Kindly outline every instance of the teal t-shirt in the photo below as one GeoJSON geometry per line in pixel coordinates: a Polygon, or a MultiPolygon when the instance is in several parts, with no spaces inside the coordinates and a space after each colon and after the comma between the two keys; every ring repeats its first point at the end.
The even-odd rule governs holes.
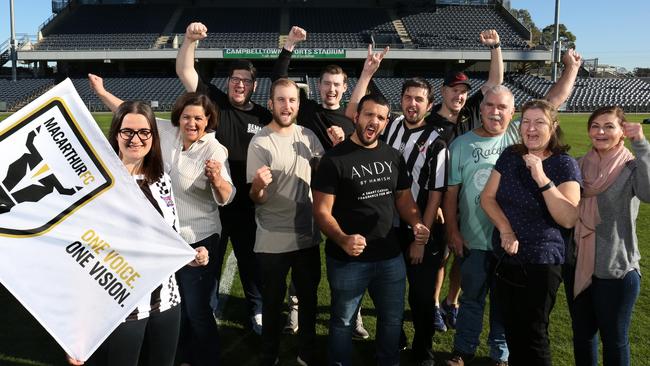
{"type": "Polygon", "coordinates": [[[460,230],[470,249],[492,250],[492,237],[493,225],[483,210],[480,205],[480,195],[500,154],[506,148],[521,141],[519,130],[519,121],[512,121],[504,134],[494,137],[481,137],[473,131],[468,132],[456,138],[450,146],[450,167],[448,185],[461,185],[458,199],[459,221],[460,230]]]}

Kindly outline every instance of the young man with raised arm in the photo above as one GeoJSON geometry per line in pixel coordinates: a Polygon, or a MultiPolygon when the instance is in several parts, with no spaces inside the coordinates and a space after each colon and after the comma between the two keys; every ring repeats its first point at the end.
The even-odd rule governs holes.
{"type": "MultiPolygon", "coordinates": [[[[257,85],[255,67],[247,60],[238,60],[231,63],[227,87],[229,92],[225,93],[215,86],[201,79],[194,66],[195,51],[199,41],[207,37],[207,27],[201,23],[191,23],[187,27],[183,44],[180,48],[176,60],[176,73],[187,91],[207,94],[219,109],[219,123],[215,135],[219,142],[228,149],[231,174],[234,184],[238,192],[249,192],[249,187],[246,182],[246,156],[251,137],[271,121],[271,113],[264,107],[251,101],[251,96],[257,85]]],[[[240,277],[249,309],[253,330],[261,335],[262,319],[262,302],[259,287],[260,280],[253,250],[255,235],[254,205],[248,195],[239,193],[231,204],[220,209],[223,227],[220,245],[221,261],[229,240],[231,241],[238,265],[240,277]]]]}

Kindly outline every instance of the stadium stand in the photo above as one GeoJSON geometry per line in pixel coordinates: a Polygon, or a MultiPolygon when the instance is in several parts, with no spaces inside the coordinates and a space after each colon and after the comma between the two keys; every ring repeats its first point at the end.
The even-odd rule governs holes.
{"type": "Polygon", "coordinates": [[[426,11],[404,16],[401,19],[414,43],[421,47],[425,47],[441,49],[481,49],[482,47],[477,35],[485,29],[496,29],[500,36],[502,49],[527,49],[528,45],[523,35],[518,33],[503,15],[493,6],[442,6],[433,11],[426,11]]]}
{"type": "Polygon", "coordinates": [[[354,48],[365,48],[371,41],[371,36],[388,36],[397,43],[399,38],[388,13],[385,9],[375,8],[355,8],[348,12],[343,12],[335,8],[295,8],[290,10],[290,23],[298,25],[308,30],[310,37],[300,46],[308,48],[335,48],[339,47],[354,48]]]}
{"type": "MultiPolygon", "coordinates": [[[[574,112],[590,112],[601,106],[608,105],[618,105],[628,112],[650,112],[650,84],[638,78],[591,78],[579,77],[576,81],[572,94],[567,101],[566,110],[574,112]]],[[[542,97],[552,85],[551,81],[536,76],[516,74],[509,74],[506,79],[512,84],[536,98],[542,97]]]]}
{"type": "MultiPolygon", "coordinates": [[[[39,42],[26,38],[36,51],[45,51],[57,64],[56,81],[70,75],[91,110],[105,110],[88,88],[85,73],[90,72],[103,73],[107,87],[126,99],[135,98],[158,102],[158,109],[170,109],[175,99],[184,91],[173,72],[174,47],[182,40],[187,23],[200,20],[209,27],[208,37],[199,43],[199,49],[245,48],[277,49],[291,25],[295,24],[307,29],[309,36],[300,48],[329,48],[358,50],[373,42],[416,53],[433,49],[447,51],[484,50],[476,35],[484,29],[495,28],[500,33],[502,49],[516,53],[538,52],[529,49],[527,43],[530,33],[496,0],[460,0],[400,2],[382,1],[378,7],[374,1],[356,1],[350,5],[334,6],[331,0],[265,2],[257,0],[240,0],[235,4],[224,4],[211,0],[168,1],[164,0],[126,1],[119,5],[87,0],[65,2],[41,29],[42,38],[39,42]],[[82,58],[92,50],[143,50],[137,60],[96,58],[91,61],[82,58]],[[72,51],[81,49],[79,60],[57,59],[59,50],[72,51]],[[158,59],[160,49],[167,51],[167,60],[158,59]]],[[[629,112],[650,112],[650,84],[639,79],[610,79],[579,78],[566,107],[569,111],[588,111],[605,104],[619,104],[629,112]]],[[[384,94],[399,109],[399,96],[403,79],[394,75],[422,74],[429,76],[437,95],[442,81],[440,76],[446,68],[458,66],[458,60],[413,60],[404,59],[386,61],[384,77],[375,78],[371,88],[384,94]]],[[[12,84],[0,79],[0,102],[4,102],[9,110],[15,110],[54,83],[54,78],[42,78],[56,71],[42,72],[43,65],[33,68],[27,75],[40,75],[41,79],[29,77],[12,84]]],[[[504,83],[513,91],[517,107],[529,99],[544,96],[553,83],[546,79],[529,75],[508,73],[504,83]]],[[[297,58],[292,63],[292,74],[309,75],[311,98],[319,101],[316,71],[325,60],[303,61],[297,58]]],[[[198,65],[202,74],[215,75],[211,81],[225,90],[227,64],[224,60],[207,58],[198,65]]],[[[348,56],[354,52],[347,52],[339,62],[350,75],[359,75],[362,56],[348,56]]],[[[270,80],[260,77],[253,101],[266,105],[270,80]]],[[[488,74],[475,71],[469,74],[473,84],[472,93],[476,93],[488,74]]],[[[269,75],[273,58],[253,60],[263,76],[269,75]]],[[[483,63],[471,70],[485,70],[486,61],[468,60],[467,66],[483,63]]],[[[348,99],[357,79],[351,77],[344,100],[348,99]]],[[[0,61],[7,61],[7,45],[0,47],[0,61]]],[[[30,54],[28,49],[19,49],[19,53],[30,54]]]]}
{"type": "Polygon", "coordinates": [[[8,79],[0,79],[0,101],[5,102],[7,110],[12,111],[17,110],[24,105],[53,86],[54,86],[54,80],[50,78],[38,78],[34,79],[28,78],[26,79],[20,79],[15,82],[8,79]]]}
{"type": "Polygon", "coordinates": [[[192,22],[200,21],[206,25],[209,32],[207,38],[199,43],[200,48],[268,47],[273,48],[278,47],[280,23],[279,25],[280,12],[279,8],[256,8],[254,12],[249,8],[227,8],[205,7],[186,7],[183,11],[175,25],[174,32],[179,38],[179,40],[183,38],[186,26],[192,22]]]}
{"type": "Polygon", "coordinates": [[[96,5],[83,5],[71,8],[60,14],[44,27],[42,31],[44,38],[34,46],[36,50],[65,50],[88,49],[148,49],[153,47],[158,36],[162,32],[173,13],[174,7],[169,6],[134,4],[130,5],[106,5],[101,7],[101,12],[96,5]]]}

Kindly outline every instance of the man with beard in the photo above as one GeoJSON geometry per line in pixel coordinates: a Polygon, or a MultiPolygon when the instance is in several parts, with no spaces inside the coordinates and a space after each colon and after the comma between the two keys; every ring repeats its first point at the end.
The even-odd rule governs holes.
{"type": "MultiPolygon", "coordinates": [[[[308,128],[316,134],[324,148],[328,150],[351,134],[354,130],[352,120],[346,117],[344,108],[340,105],[343,95],[347,89],[347,75],[339,65],[327,65],[321,72],[320,78],[318,83],[321,100],[320,104],[314,100],[309,99],[304,89],[300,89],[300,107],[297,117],[297,124],[308,128]]],[[[272,81],[288,77],[288,70],[292,54],[296,44],[307,39],[307,31],[297,26],[293,26],[288,35],[283,48],[275,64],[271,77],[272,81]]],[[[284,329],[285,333],[295,334],[299,328],[298,315],[298,299],[291,285],[288,298],[289,310],[286,324],[284,329]]],[[[356,316],[353,334],[354,338],[365,339],[369,338],[369,334],[363,326],[360,308],[356,316]]]]}
{"type": "MultiPolygon", "coordinates": [[[[207,94],[219,109],[219,122],[215,136],[228,150],[231,177],[238,192],[249,192],[249,187],[246,183],[246,156],[251,137],[271,120],[271,115],[267,109],[255,103],[251,102],[250,98],[256,87],[256,69],[249,61],[241,60],[234,61],[231,65],[228,82],[228,94],[223,92],[215,86],[200,79],[194,67],[194,56],[198,41],[207,37],[207,27],[200,23],[192,23],[186,28],[185,38],[176,58],[176,72],[187,91],[207,94]]],[[[219,248],[212,248],[213,252],[221,254],[218,259],[221,263],[229,238],[232,243],[239,269],[239,274],[249,309],[253,329],[257,334],[261,334],[262,322],[262,300],[259,288],[260,279],[253,250],[255,235],[254,204],[246,194],[237,194],[231,204],[220,208],[220,216],[222,220],[222,234],[219,248]]],[[[213,301],[213,306],[216,311],[216,301],[213,301]]]]}
{"type": "Polygon", "coordinates": [[[411,182],[404,160],[400,153],[378,139],[388,122],[389,104],[382,96],[370,94],[361,99],[354,119],[355,131],[350,137],[327,152],[321,161],[312,186],[314,194],[314,216],[321,230],[326,236],[327,271],[331,292],[331,309],[328,354],[330,364],[350,364],[352,329],[352,321],[361,297],[367,289],[374,303],[377,314],[377,364],[382,365],[399,365],[399,342],[404,306],[405,279],[406,273],[397,236],[392,224],[397,218],[396,213],[411,226],[415,245],[425,246],[429,236],[429,230],[422,222],[419,210],[410,192],[411,182]]]}
{"type": "MultiPolygon", "coordinates": [[[[431,228],[436,217],[446,186],[448,156],[447,145],[433,125],[426,123],[425,116],[432,109],[433,97],[431,85],[424,78],[415,78],[404,81],[400,100],[403,115],[389,122],[381,139],[401,153],[406,162],[406,168],[412,177],[411,192],[420,210],[424,216],[424,224],[431,228]]],[[[409,301],[415,333],[412,344],[412,358],[419,366],[434,365],[434,356],[432,348],[432,339],[434,332],[434,324],[435,306],[434,297],[436,286],[437,273],[441,263],[445,248],[441,235],[432,238],[426,246],[418,245],[414,242],[410,227],[405,221],[396,223],[401,247],[406,263],[407,278],[409,282],[409,301]]],[[[350,103],[356,105],[361,93],[369,81],[368,75],[373,76],[384,54],[369,52],[362,72],[363,84],[354,91],[350,103]]],[[[404,334],[402,342],[406,343],[404,334]]]]}
{"type": "Polygon", "coordinates": [[[253,137],[248,149],[246,177],[251,184],[250,197],[256,204],[255,214],[258,224],[254,249],[259,263],[262,280],[263,315],[264,325],[262,332],[262,365],[275,365],[278,361],[279,341],[282,329],[281,309],[286,288],[286,278],[290,268],[301,306],[299,317],[300,350],[297,360],[300,365],[314,365],[314,360],[317,289],[320,278],[320,253],[319,249],[320,235],[313,222],[310,186],[312,171],[310,163],[323,153],[323,147],[312,130],[294,124],[299,107],[298,87],[292,80],[279,79],[272,83],[269,104],[273,117],[272,121],[253,137]]]}

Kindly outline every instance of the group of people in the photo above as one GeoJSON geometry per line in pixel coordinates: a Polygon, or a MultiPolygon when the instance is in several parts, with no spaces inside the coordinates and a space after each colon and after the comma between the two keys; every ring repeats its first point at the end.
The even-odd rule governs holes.
{"type": "Polygon", "coordinates": [[[326,364],[351,365],[353,333],[359,335],[361,300],[367,290],[377,311],[376,364],[397,366],[405,337],[403,329],[406,283],[414,330],[411,356],[415,365],[434,365],[433,338],[438,307],[440,269],[450,252],[456,257],[462,291],[459,308],[446,303],[446,312],[457,311],[453,351],[446,365],[455,366],[471,362],[479,344],[486,297],[490,295],[489,349],[495,365],[551,365],[549,319],[560,283],[564,278],[572,324],[576,365],[597,365],[599,333],[604,365],[630,365],[628,332],[633,306],[639,292],[639,251],[634,227],[640,201],[650,201],[650,147],[639,124],[627,122],[621,109],[611,105],[593,112],[586,127],[593,148],[578,161],[567,154],[568,147],[563,143],[557,109],[569,96],[582,60],[573,49],[563,55],[564,73],[543,98],[523,105],[520,121],[514,121],[514,96],[503,83],[503,65],[498,32],[489,29],[478,35],[491,54],[488,79],[471,98],[469,77],[461,71],[448,72],[441,89],[442,103],[434,106],[434,90],[426,79],[417,77],[403,82],[399,117],[393,117],[386,98],[366,91],[389,48],[374,53],[370,46],[361,74],[345,109],[340,103],[347,86],[347,74],[338,66],[326,66],[319,79],[320,104],[286,76],[294,47],[308,36],[305,30],[293,26],[274,67],[268,109],[251,101],[258,72],[248,60],[232,63],[226,93],[201,79],[193,66],[196,43],[208,35],[202,23],[190,23],[176,61],[176,72],[188,92],[177,99],[170,121],[156,120],[150,108],[142,102],[124,102],[104,89],[100,76],[88,75],[92,88],[114,114],[108,139],[152,205],[197,251],[196,259],[162,284],[115,330],[87,363],[101,365],[137,365],[142,347],[146,345],[148,365],[174,365],[175,356],[184,365],[219,365],[219,336],[213,313],[225,247],[230,240],[238,265],[253,330],[261,334],[259,365],[277,365],[283,324],[282,312],[288,275],[291,271],[289,330],[299,333],[298,365],[323,364],[315,350],[318,284],[321,278],[320,233],[326,237],[325,257],[331,302],[326,364]],[[174,201],[157,197],[162,188],[173,193],[174,201]],[[630,139],[632,153],[624,145],[624,138],[630,139]]]}

